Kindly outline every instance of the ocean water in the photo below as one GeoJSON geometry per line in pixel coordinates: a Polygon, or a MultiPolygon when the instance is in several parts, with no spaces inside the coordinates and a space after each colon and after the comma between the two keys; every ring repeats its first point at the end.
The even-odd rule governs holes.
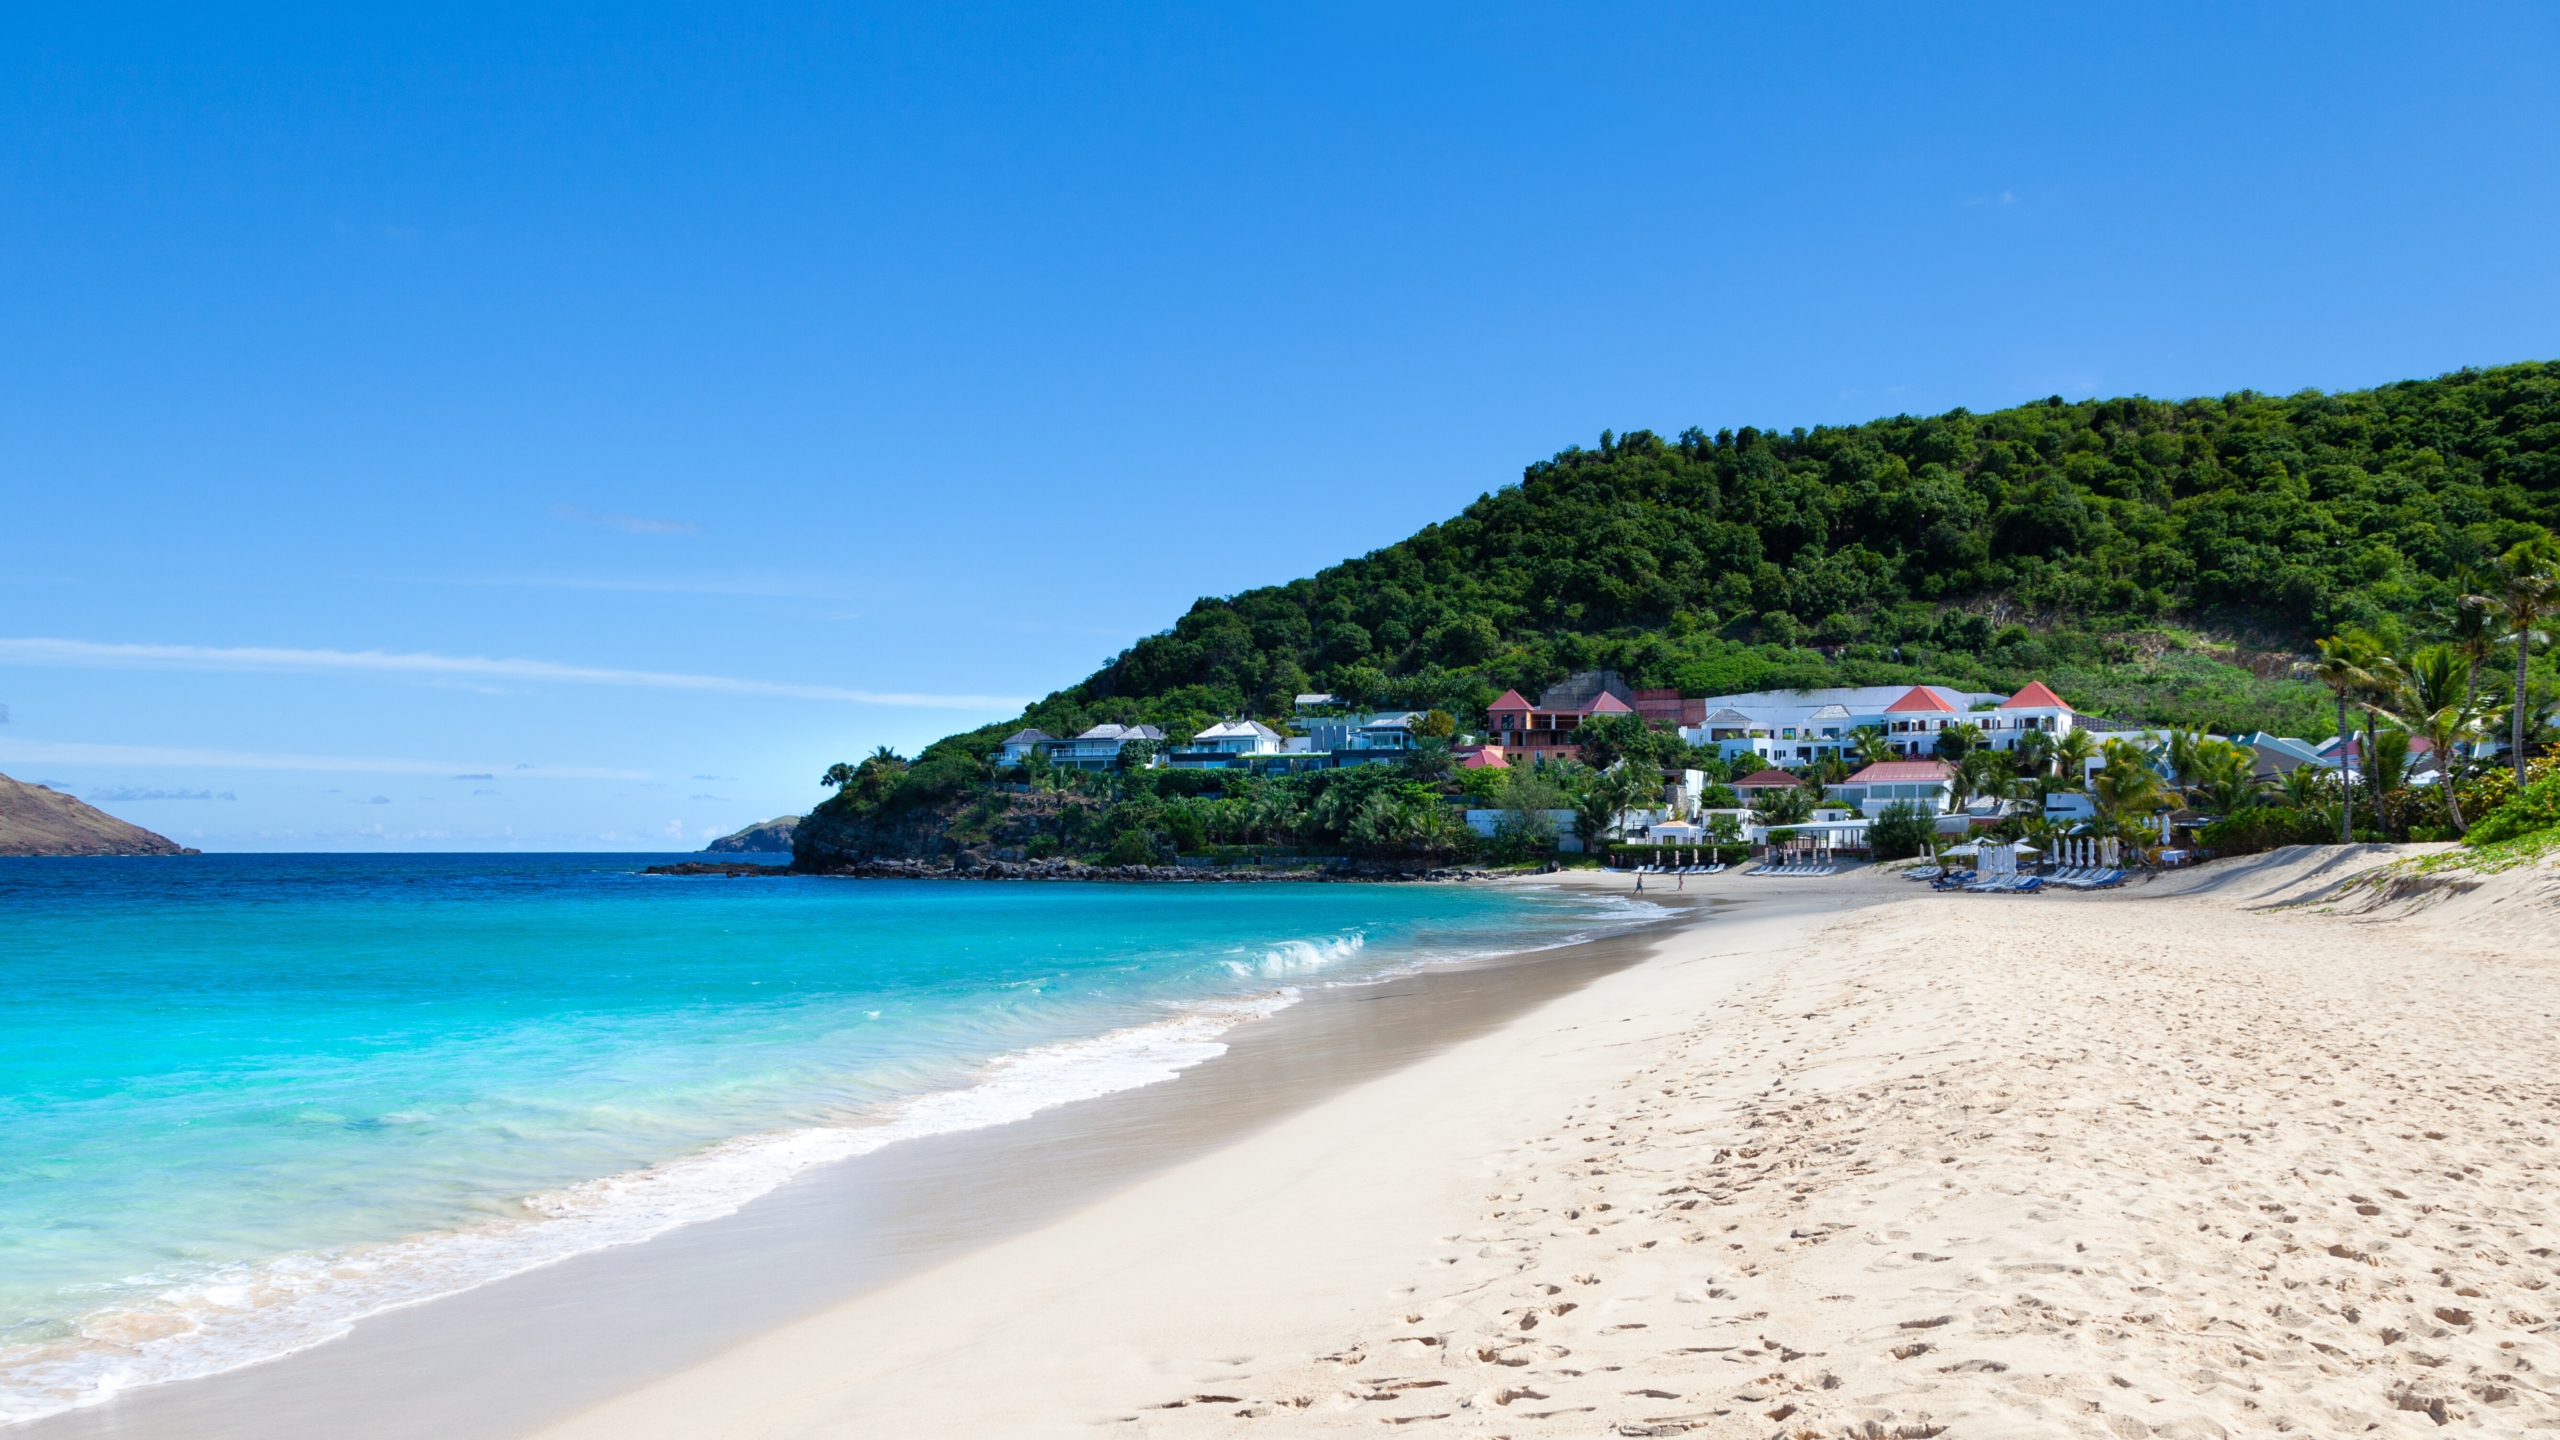
{"type": "Polygon", "coordinates": [[[1405,967],[1554,945],[1638,923],[1658,912],[1612,897],[1505,887],[1304,884],[1155,886],[642,877],[645,856],[230,856],[68,861],[0,859],[0,1424],[91,1402],[128,1387],[236,1367],[327,1339],[365,1315],[728,1212],[806,1168],[918,1135],[1002,1123],[1048,1106],[1163,1080],[1223,1051],[1222,1033],[1318,984],[1354,983],[1405,967]]]}

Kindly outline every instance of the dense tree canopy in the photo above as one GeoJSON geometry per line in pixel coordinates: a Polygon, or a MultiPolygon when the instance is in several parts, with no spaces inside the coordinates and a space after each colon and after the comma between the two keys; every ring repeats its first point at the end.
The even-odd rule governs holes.
{"type": "Polygon", "coordinates": [[[1285,715],[1296,692],[1327,689],[1352,703],[1446,708],[1471,727],[1502,688],[1534,692],[1575,669],[1610,665],[1640,685],[1675,685],[1692,694],[1792,686],[1929,680],[1996,690],[2041,676],[2083,708],[2208,727],[2326,733],[2322,692],[2287,673],[2308,638],[2354,624],[2389,629],[2453,607],[2456,574],[2560,523],[2560,364],[2538,361],[2341,394],[2040,402],[1980,416],[1963,411],[1809,430],[1604,434],[1597,449],[1568,448],[1446,522],[1305,579],[1198,602],[1168,631],[1141,639],[1088,679],[1033,706],[1024,720],[1061,734],[1099,720],[1153,719],[1178,735],[1218,714],[1285,715]]]}
{"type": "Polygon", "coordinates": [[[1508,685],[1530,690],[1579,665],[1608,661],[1645,682],[1709,691],[1751,683],[1819,683],[1845,659],[1928,663],[1947,652],[1992,657],[2025,645],[2023,669],[2116,658],[2085,639],[2167,619],[2296,647],[2304,636],[2450,604],[2452,575],[2560,522],[2560,364],[2529,363],[2346,394],[2038,403],[1981,416],[1965,412],[1787,432],[1689,430],[1672,442],[1644,430],[1561,453],[1447,522],[1305,580],[1198,602],[1170,631],[1140,641],[1080,687],[1074,699],[1170,697],[1189,688],[1213,709],[1278,708],[1300,687],[1330,688],[1355,701],[1465,702],[1508,685]]]}

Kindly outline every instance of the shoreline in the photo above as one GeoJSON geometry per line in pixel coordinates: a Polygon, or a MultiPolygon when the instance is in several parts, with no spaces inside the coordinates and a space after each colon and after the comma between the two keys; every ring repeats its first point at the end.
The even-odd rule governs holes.
{"type": "Polygon", "coordinates": [[[540,1432],[541,1440],[768,1440],[935,1435],[1221,1437],[1344,1430],[1527,1436],[2070,1436],[2508,1433],[2560,1429],[2560,1197],[2552,1187],[2560,1096],[2560,897],[2541,875],[2492,884],[2441,907],[2330,908],[2345,871],[2393,852],[2270,855],[2083,897],[1938,896],[1878,873],[1702,887],[1769,903],[1666,935],[1646,959],[1055,1221],[772,1331],[540,1432]],[[2506,907],[2505,940],[2479,944],[2482,907],[2506,907]]]}
{"type": "Polygon", "coordinates": [[[107,1400],[7,1427],[25,1435],[344,1435],[360,1415],[362,1434],[388,1434],[374,1408],[386,1392],[407,1394],[417,1436],[514,1435],[816,1307],[1051,1217],[1072,1199],[1088,1200],[1229,1137],[1231,1127],[1262,1124],[1381,1067],[1453,1042],[1563,986],[1634,961],[1627,947],[1677,921],[1678,907],[1663,906],[1664,918],[1590,941],[1429,966],[1376,981],[1304,989],[1295,1002],[1223,1030],[1225,1051],[1152,1083],[1058,1104],[988,1127],[924,1134],[810,1168],[731,1212],[607,1248],[591,1249],[357,1319],[350,1333],[233,1370],[131,1389],[107,1400]],[[629,1303],[688,1275],[687,1289],[724,1284],[741,1266],[771,1281],[703,1307],[690,1334],[629,1303]],[[938,1221],[928,1213],[987,1176],[1035,1164],[1057,1169],[1059,1147],[1076,1151],[1046,1195],[1030,1200],[1001,1193],[964,1197],[938,1221]],[[1424,1023],[1383,1036],[1363,1013],[1381,999],[1400,1002],[1424,1023]],[[575,1343],[527,1320],[566,1308],[599,1317],[575,1343]],[[511,1374],[507,1386],[446,1395],[453,1372],[511,1374]],[[846,1216],[861,1216],[865,1235],[847,1244],[846,1216]],[[619,1352],[609,1365],[592,1364],[598,1344],[619,1352]]]}
{"type": "Polygon", "coordinates": [[[1449,883],[1531,878],[1543,872],[1497,870],[1481,866],[1403,866],[1344,857],[1320,857],[1301,864],[1261,866],[1110,866],[1065,859],[1033,861],[989,861],[966,866],[939,867],[911,859],[877,859],[826,869],[799,869],[795,865],[690,861],[646,866],[639,874],[665,877],[788,878],[1009,881],[1064,881],[1094,883],[1449,883]]]}

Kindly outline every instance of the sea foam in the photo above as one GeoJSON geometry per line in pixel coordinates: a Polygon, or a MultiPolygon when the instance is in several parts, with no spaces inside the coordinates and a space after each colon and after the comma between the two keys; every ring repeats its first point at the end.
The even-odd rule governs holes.
{"type": "MultiPolygon", "coordinates": [[[[1158,1083],[1225,1052],[1224,1032],[1292,1004],[1295,991],[1192,1004],[1161,1021],[1008,1054],[984,1066],[971,1084],[893,1101],[841,1125],[812,1126],[739,1137],[672,1161],[525,1197],[520,1216],[333,1252],[292,1254],[255,1266],[236,1266],[163,1291],[148,1300],[83,1317],[76,1338],[0,1355],[0,1426],[101,1402],[138,1386],[218,1373],[269,1360],[339,1337],[364,1317],[446,1296],[588,1252],[645,1241],[679,1227],[726,1216],[813,1167],[864,1155],[904,1140],[1006,1124],[1055,1106],[1158,1083]]],[[[1306,946],[1309,956],[1342,945],[1306,946]]]]}

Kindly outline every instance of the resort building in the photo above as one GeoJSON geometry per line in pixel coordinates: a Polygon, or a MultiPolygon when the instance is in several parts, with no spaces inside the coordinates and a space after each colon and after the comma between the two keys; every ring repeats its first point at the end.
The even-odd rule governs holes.
{"type": "Polygon", "coordinates": [[[1105,771],[1114,769],[1127,745],[1141,741],[1160,745],[1165,738],[1161,729],[1148,725],[1125,726],[1114,723],[1095,726],[1071,739],[1052,741],[1045,747],[1053,763],[1061,767],[1092,771],[1105,771]]]}
{"type": "Polygon", "coordinates": [[[2278,778],[2306,764],[2319,768],[2334,768],[2337,762],[2333,755],[2323,755],[2321,747],[2299,738],[2278,736],[2263,732],[2252,732],[2234,738],[2235,742],[2251,749],[2257,758],[2253,773],[2259,778],[2278,778]]]}
{"type": "Polygon", "coordinates": [[[1210,726],[1200,731],[1188,742],[1173,749],[1168,757],[1172,765],[1184,768],[1234,768],[1244,763],[1244,757],[1282,753],[1285,742],[1279,732],[1253,720],[1232,720],[1210,726]]]}
{"type": "MultiPolygon", "coordinates": [[[[1507,691],[1487,708],[1493,740],[1514,758],[1532,761],[1579,758],[1579,749],[1571,734],[1584,720],[1609,714],[1640,714],[1637,692],[1625,684],[1618,671],[1580,672],[1545,690],[1534,706],[1515,690],[1507,691]]],[[[1675,712],[1682,703],[1674,692],[1645,692],[1654,695],[1653,707],[1662,709],[1661,695],[1668,694],[1675,712]]]]}
{"type": "Polygon", "coordinates": [[[1746,803],[1755,800],[1762,792],[1797,788],[1802,783],[1798,777],[1785,771],[1771,768],[1732,781],[1730,786],[1746,803]]]}
{"type": "Polygon", "coordinates": [[[1978,718],[1992,749],[2014,751],[2026,734],[2039,732],[2054,735],[2070,732],[2077,717],[2070,706],[2041,681],[2032,681],[2004,701],[1989,715],[1978,718]]]}
{"type": "Polygon", "coordinates": [[[1949,813],[1953,766],[1942,760],[1901,760],[1875,763],[1861,769],[1843,783],[1827,788],[1827,798],[1858,809],[1871,819],[1885,806],[1900,801],[1922,805],[1932,814],[1949,813]]]}
{"type": "Polygon", "coordinates": [[[1714,746],[1729,763],[1747,755],[1771,766],[1810,764],[1833,758],[1854,759],[1854,731],[1865,727],[1883,732],[1900,755],[1926,755],[1934,748],[1937,734],[1952,723],[1983,718],[1973,712],[1997,707],[2005,696],[1965,692],[1942,686],[1864,686],[1757,692],[1708,697],[1696,703],[1707,713],[1679,733],[1692,744],[1714,746]]]}
{"type": "Polygon", "coordinates": [[[1749,755],[1765,765],[1807,765],[1831,759],[1854,760],[1856,730],[1879,731],[1897,755],[1915,759],[1933,756],[1939,735],[1957,723],[1979,727],[1992,748],[2010,750],[2029,732],[2065,733],[2078,723],[2069,705],[2041,682],[2031,682],[2014,695],[1970,692],[1935,685],[1840,687],[1713,696],[1694,703],[1706,713],[1679,733],[1692,744],[1715,746],[1729,763],[1749,755]]]}

